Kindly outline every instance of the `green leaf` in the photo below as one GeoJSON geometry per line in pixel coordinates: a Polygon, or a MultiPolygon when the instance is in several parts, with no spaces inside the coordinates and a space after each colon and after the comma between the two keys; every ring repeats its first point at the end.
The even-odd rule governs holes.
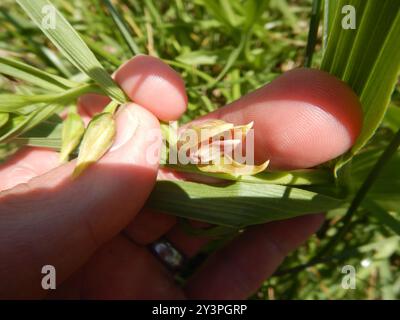
{"type": "Polygon", "coordinates": [[[307,43],[306,50],[304,66],[307,67],[311,67],[312,64],[312,60],[316,44],[318,32],[318,28],[319,24],[321,7],[322,0],[313,0],[312,10],[311,14],[310,23],[307,43]]]}
{"type": "MultiPolygon", "coordinates": [[[[373,200],[386,210],[391,211],[398,211],[400,207],[400,199],[399,195],[400,185],[400,154],[398,151],[385,165],[367,195],[368,200],[373,200]]],[[[368,152],[364,152],[354,157],[352,164],[352,177],[355,190],[357,190],[366,177],[381,154],[380,150],[372,150],[368,152]]]]}
{"type": "Polygon", "coordinates": [[[33,112],[28,115],[11,114],[9,120],[0,130],[0,143],[9,141],[17,137],[33,128],[41,123],[50,117],[62,108],[58,105],[41,105],[33,112]]]}
{"type": "Polygon", "coordinates": [[[196,50],[198,51],[193,51],[185,53],[182,54],[176,57],[175,59],[183,63],[190,65],[212,65],[216,63],[218,58],[218,56],[215,52],[203,50],[196,50]]]}
{"type": "Polygon", "coordinates": [[[338,160],[335,167],[336,172],[354,156],[367,143],[381,123],[388,105],[400,71],[400,48],[398,44],[398,36],[400,32],[400,2],[396,0],[388,0],[384,1],[374,0],[367,1],[361,0],[340,0],[335,8],[335,15],[321,68],[338,77],[350,85],[360,98],[364,113],[364,121],[361,133],[352,149],[338,160]],[[342,19],[345,15],[341,13],[343,5],[351,5],[356,8],[356,30],[342,28],[342,19]]]}
{"type": "Polygon", "coordinates": [[[22,80],[39,87],[49,90],[59,92],[69,88],[75,87],[79,84],[77,83],[49,73],[14,59],[2,57],[0,57],[0,73],[6,75],[22,80]]]}
{"type": "Polygon", "coordinates": [[[9,114],[7,113],[0,112],[0,128],[7,123],[7,122],[9,118],[9,114]]]}
{"type": "Polygon", "coordinates": [[[60,139],[61,141],[61,136],[63,120],[58,114],[54,113],[49,117],[36,126],[29,130],[23,133],[19,138],[43,138],[60,139]]]}
{"type": "Polygon", "coordinates": [[[61,139],[57,138],[51,138],[43,137],[45,138],[35,137],[18,137],[13,140],[14,141],[19,145],[21,145],[33,147],[48,148],[58,152],[61,150],[61,143],[62,143],[61,139]]]}
{"type": "Polygon", "coordinates": [[[14,112],[18,111],[18,109],[30,104],[41,102],[41,99],[34,99],[39,96],[31,95],[27,95],[7,94],[0,94],[0,112],[14,112]]]}
{"type": "Polygon", "coordinates": [[[395,132],[400,129],[400,107],[398,107],[392,104],[393,105],[390,105],[386,112],[383,124],[384,125],[388,127],[393,131],[395,132]]]}
{"type": "Polygon", "coordinates": [[[329,184],[333,182],[333,176],[329,171],[322,169],[308,169],[276,172],[265,171],[252,176],[247,175],[243,176],[236,176],[225,173],[221,173],[201,172],[197,166],[189,164],[185,165],[175,165],[165,164],[164,166],[173,170],[183,172],[200,174],[216,178],[227,180],[244,182],[248,183],[265,184],[294,185],[299,185],[303,186],[308,185],[314,185],[329,184]]]}
{"type": "Polygon", "coordinates": [[[217,20],[227,27],[232,31],[239,26],[243,19],[235,13],[231,3],[227,0],[218,0],[220,1],[212,0],[200,0],[199,3],[201,3],[215,18],[217,20]]]}
{"type": "Polygon", "coordinates": [[[72,100],[74,100],[81,95],[88,92],[94,92],[98,91],[95,86],[89,84],[85,84],[78,87],[71,88],[60,93],[56,93],[39,95],[28,95],[6,94],[0,94],[0,112],[17,112],[22,108],[29,105],[37,103],[54,103],[63,104],[68,103],[72,100]]]}
{"type": "Polygon", "coordinates": [[[107,7],[110,13],[112,18],[121,34],[132,54],[135,55],[140,54],[140,51],[124,19],[118,11],[114,6],[111,1],[107,0],[103,0],[103,1],[107,7]]]}
{"type": "Polygon", "coordinates": [[[47,0],[17,0],[18,3],[41,30],[73,65],[86,74],[98,84],[99,84],[107,95],[118,102],[123,103],[128,100],[125,95],[108,74],[92,52],[74,29],[55,7],[47,0]],[[45,23],[47,18],[45,8],[51,9],[47,14],[55,13],[54,20],[54,27],[45,23]]]}
{"type": "Polygon", "coordinates": [[[223,78],[233,65],[239,57],[241,53],[245,47],[250,35],[249,31],[244,33],[242,33],[240,41],[238,47],[233,50],[232,51],[228,58],[226,63],[224,67],[218,75],[212,84],[208,85],[208,87],[211,87],[218,83],[223,78]]]}
{"type": "Polygon", "coordinates": [[[62,142],[61,138],[62,134],[63,121],[57,114],[53,114],[47,119],[43,121],[39,124],[33,128],[23,133],[19,136],[13,139],[18,145],[23,145],[37,147],[41,147],[50,148],[56,151],[60,151],[62,142]]]}
{"type": "Polygon", "coordinates": [[[335,17],[336,9],[338,2],[337,0],[324,0],[324,11],[323,32],[323,41],[322,39],[324,53],[326,48],[329,36],[332,26],[335,17]]]}
{"type": "Polygon", "coordinates": [[[182,217],[230,227],[244,227],[250,225],[264,223],[270,221],[283,219],[311,213],[322,212],[340,206],[344,201],[305,190],[277,185],[260,184],[255,188],[254,184],[239,182],[223,186],[214,186],[191,182],[179,181],[158,181],[150,197],[149,206],[158,210],[182,217]]]}
{"type": "Polygon", "coordinates": [[[269,1],[265,0],[247,0],[245,4],[244,9],[245,19],[244,24],[244,28],[248,30],[249,29],[257,22],[264,12],[269,1]]]}
{"type": "Polygon", "coordinates": [[[60,162],[64,162],[68,161],[69,156],[76,148],[78,146],[85,131],[85,126],[83,121],[79,115],[75,112],[70,112],[66,119],[63,123],[62,138],[62,144],[60,156],[60,162]]]}
{"type": "Polygon", "coordinates": [[[73,178],[78,177],[85,169],[98,160],[106,153],[113,143],[116,131],[114,118],[112,114],[108,112],[104,112],[93,117],[86,130],[81,144],[75,169],[73,173],[73,178]]]}
{"type": "Polygon", "coordinates": [[[399,220],[394,217],[378,204],[372,200],[365,200],[363,204],[363,207],[375,218],[381,223],[390,229],[398,235],[400,236],[400,220],[399,220]]]}

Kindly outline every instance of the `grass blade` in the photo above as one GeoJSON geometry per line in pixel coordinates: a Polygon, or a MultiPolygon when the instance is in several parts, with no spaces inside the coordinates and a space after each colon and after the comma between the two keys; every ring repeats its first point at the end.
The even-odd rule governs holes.
{"type": "Polygon", "coordinates": [[[6,124],[9,118],[9,114],[8,113],[4,113],[0,112],[0,128],[6,124]]]}
{"type": "Polygon", "coordinates": [[[54,6],[47,0],[37,0],[33,1],[27,0],[17,0],[18,3],[35,23],[52,42],[63,54],[70,62],[80,70],[85,73],[98,84],[99,84],[107,95],[118,102],[123,103],[127,101],[125,94],[122,91],[115,83],[110,76],[102,66],[93,53],[88,47],[75,30],[54,6]],[[48,8],[50,12],[54,12],[54,28],[43,23],[47,17],[44,8],[48,8]]]}
{"type": "Polygon", "coordinates": [[[400,221],[388,213],[385,209],[380,206],[375,202],[371,200],[366,200],[363,205],[363,207],[381,223],[390,229],[398,235],[400,236],[400,221]]]}
{"type": "Polygon", "coordinates": [[[41,106],[36,110],[28,115],[10,114],[10,118],[8,122],[0,129],[0,143],[7,142],[13,139],[35,127],[61,109],[59,105],[47,105],[41,106]]]}
{"type": "Polygon", "coordinates": [[[135,55],[140,54],[140,51],[129,29],[122,16],[114,6],[111,1],[107,0],[103,0],[103,1],[107,7],[110,14],[117,27],[126,43],[132,54],[135,55]]]}
{"type": "Polygon", "coordinates": [[[304,66],[307,67],[311,67],[312,63],[312,59],[316,43],[317,37],[320,18],[321,4],[322,0],[313,0],[313,3],[311,16],[308,36],[304,66]]]}
{"type": "Polygon", "coordinates": [[[329,36],[328,44],[324,55],[321,68],[340,78],[350,85],[360,98],[364,113],[364,125],[360,135],[352,149],[338,160],[335,167],[336,172],[354,156],[367,143],[381,123],[389,102],[400,72],[400,48],[398,44],[398,36],[400,32],[400,2],[396,0],[379,1],[375,0],[368,1],[356,0],[341,0],[337,3],[335,16],[329,36]],[[342,24],[343,15],[341,11],[344,5],[351,5],[356,9],[357,24],[356,29],[343,29],[342,24]]]}
{"type": "Polygon", "coordinates": [[[78,85],[78,83],[66,79],[49,73],[14,59],[2,57],[0,57],[0,73],[6,75],[22,80],[39,87],[49,90],[58,92],[78,85]]]}
{"type": "Polygon", "coordinates": [[[88,92],[93,92],[97,91],[96,86],[89,84],[85,84],[78,87],[75,87],[68,90],[63,91],[62,93],[37,95],[28,95],[6,94],[0,94],[0,112],[18,112],[20,109],[35,103],[56,103],[60,104],[67,103],[75,99],[81,95],[88,92]]]}
{"type": "Polygon", "coordinates": [[[150,197],[149,205],[154,208],[175,215],[186,218],[203,221],[214,224],[232,227],[240,227],[293,217],[314,212],[319,212],[338,207],[343,201],[331,197],[296,188],[292,188],[278,185],[260,184],[255,189],[254,184],[238,182],[225,186],[214,186],[197,183],[180,181],[158,181],[155,188],[150,197]]]}

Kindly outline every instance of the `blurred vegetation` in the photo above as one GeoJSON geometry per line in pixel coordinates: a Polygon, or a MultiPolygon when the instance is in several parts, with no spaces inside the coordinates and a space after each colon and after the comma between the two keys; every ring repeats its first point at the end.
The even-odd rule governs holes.
{"type": "MultiPolygon", "coordinates": [[[[111,74],[123,61],[140,52],[161,58],[181,74],[185,82],[189,98],[188,111],[181,120],[184,122],[211,111],[269,82],[281,73],[304,64],[312,1],[308,0],[233,1],[225,0],[120,0],[112,2],[125,19],[134,42],[128,45],[116,27],[104,3],[97,0],[56,0],[56,5],[79,32],[111,74]]],[[[291,254],[273,277],[266,281],[253,298],[258,299],[395,299],[400,297],[400,262],[399,237],[393,229],[383,224],[379,218],[361,209],[346,236],[329,256],[309,263],[311,258],[337,233],[337,222],[345,211],[341,209],[328,213],[328,218],[320,231],[298,250],[291,254]],[[340,271],[344,265],[353,265],[357,272],[356,290],[344,290],[341,285],[344,274],[340,271]]],[[[28,63],[53,73],[73,78],[82,76],[73,66],[66,61],[23,13],[14,1],[3,0],[0,6],[0,56],[18,57],[28,63]]],[[[362,169],[366,162],[376,161],[380,149],[378,145],[386,145],[400,125],[400,94],[397,88],[383,125],[361,156],[355,158],[355,162],[359,161],[355,175],[366,176],[362,169]]],[[[7,91],[23,92],[24,86],[0,75],[0,92],[7,91]]],[[[397,192],[400,185],[390,183],[388,174],[380,178],[386,190],[378,192],[397,192]]],[[[0,145],[0,158],[5,158],[13,149],[13,145],[0,145]]],[[[318,41],[313,65],[318,66],[321,59],[321,45],[318,41]]],[[[394,218],[400,218],[398,202],[391,205],[390,212],[394,218]]]]}

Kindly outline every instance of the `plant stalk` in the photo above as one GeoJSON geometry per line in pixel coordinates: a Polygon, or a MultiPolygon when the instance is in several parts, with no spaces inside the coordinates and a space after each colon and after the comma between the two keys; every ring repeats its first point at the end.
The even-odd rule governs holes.
{"type": "Polygon", "coordinates": [[[392,157],[396,152],[400,144],[400,129],[399,129],[389,144],[372,169],[354,197],[352,202],[348,210],[344,216],[341,220],[343,225],[338,232],[327,244],[311,261],[317,261],[333,251],[336,245],[342,240],[349,230],[351,223],[350,223],[360,205],[366,196],[371,187],[378,177],[385,165],[392,157]]]}

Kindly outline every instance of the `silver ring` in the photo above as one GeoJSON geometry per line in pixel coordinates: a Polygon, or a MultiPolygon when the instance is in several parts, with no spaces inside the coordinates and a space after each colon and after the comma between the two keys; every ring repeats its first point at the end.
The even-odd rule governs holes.
{"type": "Polygon", "coordinates": [[[177,249],[165,238],[162,238],[154,242],[149,245],[149,249],[153,255],[167,267],[170,271],[176,272],[180,270],[185,265],[186,257],[177,249]]]}

